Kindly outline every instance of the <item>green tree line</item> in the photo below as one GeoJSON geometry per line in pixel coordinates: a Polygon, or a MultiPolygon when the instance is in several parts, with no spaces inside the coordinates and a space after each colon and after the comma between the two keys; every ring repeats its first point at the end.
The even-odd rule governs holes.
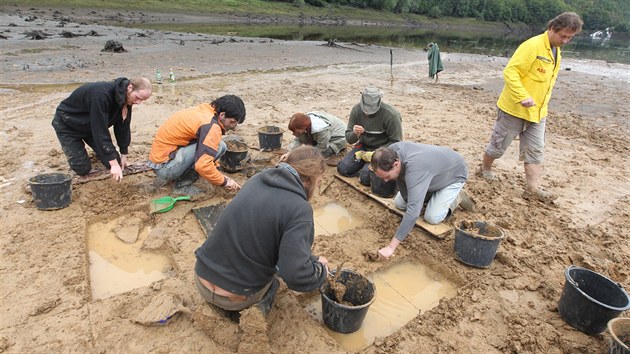
{"type": "Polygon", "coordinates": [[[614,27],[616,31],[628,32],[630,28],[630,0],[274,0],[276,1],[292,3],[299,7],[307,5],[316,7],[343,6],[392,12],[399,14],[416,14],[425,15],[431,18],[448,17],[471,17],[487,21],[502,22],[521,22],[533,26],[541,26],[561,12],[568,11],[574,11],[581,15],[585,23],[585,29],[602,29],[608,27],[614,27]]]}

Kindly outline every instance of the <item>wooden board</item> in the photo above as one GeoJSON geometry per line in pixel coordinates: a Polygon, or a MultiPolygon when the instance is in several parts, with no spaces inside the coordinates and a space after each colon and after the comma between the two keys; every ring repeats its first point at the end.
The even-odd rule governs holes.
{"type": "Polygon", "coordinates": [[[227,205],[227,202],[222,202],[220,203],[197,208],[193,208],[192,210],[200,225],[207,237],[209,237],[214,227],[215,227],[219,217],[227,205]]]}
{"type": "MultiPolygon", "coordinates": [[[[111,178],[110,171],[105,169],[106,170],[101,170],[92,172],[85,176],[74,175],[72,182],[74,184],[79,184],[86,183],[91,181],[102,180],[106,179],[111,178]]],[[[144,163],[135,163],[127,166],[123,172],[123,176],[145,172],[151,170],[149,166],[144,163]]]]}
{"type": "MultiPolygon", "coordinates": [[[[362,185],[361,185],[357,177],[345,177],[334,173],[335,177],[344,182],[356,190],[374,200],[389,209],[389,211],[402,217],[405,213],[394,206],[393,198],[383,198],[371,193],[370,188],[362,185]]],[[[416,220],[415,225],[419,227],[433,236],[442,239],[449,235],[452,231],[452,227],[444,223],[442,223],[435,225],[428,223],[421,217],[416,220]]]]}

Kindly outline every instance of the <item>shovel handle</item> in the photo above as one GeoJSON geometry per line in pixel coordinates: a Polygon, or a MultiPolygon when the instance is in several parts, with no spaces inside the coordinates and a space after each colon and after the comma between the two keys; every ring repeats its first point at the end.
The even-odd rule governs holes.
{"type": "Polygon", "coordinates": [[[191,196],[179,196],[181,197],[177,197],[173,198],[173,202],[180,201],[187,201],[191,200],[191,196]]]}
{"type": "Polygon", "coordinates": [[[341,271],[342,268],[346,261],[344,261],[339,264],[333,277],[332,278],[331,283],[332,283],[336,282],[340,275],[341,271]]]}

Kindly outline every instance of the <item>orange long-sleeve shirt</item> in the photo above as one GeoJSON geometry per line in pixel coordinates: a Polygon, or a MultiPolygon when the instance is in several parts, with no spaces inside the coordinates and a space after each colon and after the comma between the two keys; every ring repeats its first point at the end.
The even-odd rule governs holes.
{"type": "Polygon", "coordinates": [[[194,167],[200,175],[214,185],[225,185],[227,181],[226,177],[218,170],[215,163],[218,146],[224,133],[225,129],[215,116],[217,111],[208,103],[203,103],[198,106],[182,110],[174,114],[158,129],[149,154],[149,160],[156,164],[165,163],[174,157],[177,149],[197,142],[194,167]]]}

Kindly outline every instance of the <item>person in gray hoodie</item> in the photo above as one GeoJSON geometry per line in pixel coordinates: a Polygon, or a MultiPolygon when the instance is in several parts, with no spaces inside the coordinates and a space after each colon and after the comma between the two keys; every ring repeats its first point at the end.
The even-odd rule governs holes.
{"type": "Polygon", "coordinates": [[[227,311],[240,311],[256,304],[265,315],[269,312],[279,285],[278,277],[282,278],[289,288],[296,291],[307,292],[318,289],[328,276],[327,259],[313,255],[311,251],[314,240],[314,221],[313,210],[309,201],[325,169],[324,159],[319,150],[310,146],[302,146],[290,152],[285,161],[250,178],[221,214],[216,225],[204,243],[196,250],[195,283],[201,295],[206,301],[227,311]]]}

